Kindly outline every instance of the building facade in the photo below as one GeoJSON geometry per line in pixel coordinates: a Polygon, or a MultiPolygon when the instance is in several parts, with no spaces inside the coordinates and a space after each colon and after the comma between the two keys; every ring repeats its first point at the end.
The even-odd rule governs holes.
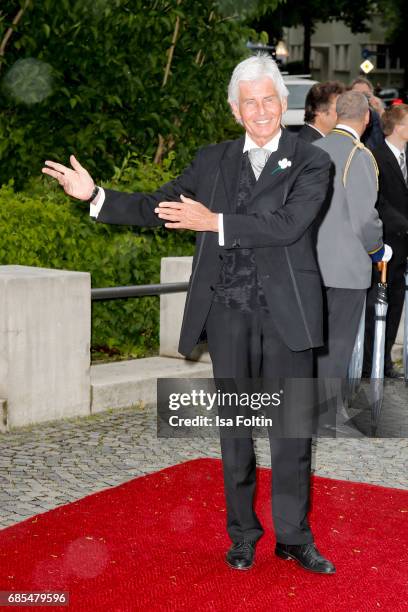
{"type": "MultiPolygon", "coordinates": [[[[360,68],[360,64],[364,61],[363,49],[375,53],[368,58],[375,67],[367,76],[374,86],[387,87],[403,87],[403,72],[399,58],[393,54],[391,46],[385,42],[385,30],[378,19],[372,21],[370,32],[354,34],[343,22],[318,23],[311,40],[311,68],[312,78],[320,81],[336,79],[348,83],[363,72],[360,68]]],[[[301,61],[303,57],[303,25],[295,28],[289,28],[285,30],[285,40],[289,53],[288,62],[301,61]]]]}

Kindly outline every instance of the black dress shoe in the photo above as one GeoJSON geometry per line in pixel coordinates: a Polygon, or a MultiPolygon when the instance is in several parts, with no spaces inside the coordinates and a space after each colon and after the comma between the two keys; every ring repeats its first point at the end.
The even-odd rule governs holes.
{"type": "Polygon", "coordinates": [[[321,555],[313,543],[311,543],[300,545],[288,545],[277,543],[276,545],[275,554],[282,559],[293,559],[299,563],[304,569],[318,573],[331,574],[335,573],[335,566],[321,555]]]}
{"type": "Polygon", "coordinates": [[[256,542],[247,542],[243,541],[243,542],[234,543],[227,553],[226,556],[226,562],[232,569],[247,570],[253,566],[254,560],[256,542]]]}
{"type": "Polygon", "coordinates": [[[387,378],[398,379],[402,379],[404,378],[404,374],[393,367],[391,368],[389,368],[385,369],[384,376],[387,378]]]}

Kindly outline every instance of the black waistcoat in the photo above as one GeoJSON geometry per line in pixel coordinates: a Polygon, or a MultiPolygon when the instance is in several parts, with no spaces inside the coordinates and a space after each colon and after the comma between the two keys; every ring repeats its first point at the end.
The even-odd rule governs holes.
{"type": "MultiPolygon", "coordinates": [[[[260,307],[267,310],[267,302],[260,282],[258,278],[254,253],[252,249],[246,249],[225,250],[223,255],[224,261],[215,290],[214,300],[229,308],[233,308],[246,312],[252,312],[260,307]]],[[[244,153],[242,160],[236,207],[236,213],[246,214],[246,204],[249,200],[256,181],[247,153],[244,153]]]]}

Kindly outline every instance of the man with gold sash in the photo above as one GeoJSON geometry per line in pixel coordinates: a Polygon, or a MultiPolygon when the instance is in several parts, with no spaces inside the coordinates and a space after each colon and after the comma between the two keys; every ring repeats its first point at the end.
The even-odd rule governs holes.
{"type": "Polygon", "coordinates": [[[334,130],[323,139],[318,140],[314,144],[327,152],[332,159],[334,178],[332,192],[329,196],[318,231],[317,246],[318,261],[325,291],[327,329],[324,348],[318,350],[317,367],[318,376],[322,378],[345,378],[364,306],[367,289],[371,285],[372,261],[380,261],[385,257],[382,236],[382,223],[375,208],[378,190],[378,169],[373,155],[359,140],[369,120],[369,111],[367,98],[359,92],[349,91],[339,96],[336,106],[338,122],[334,130]]]}

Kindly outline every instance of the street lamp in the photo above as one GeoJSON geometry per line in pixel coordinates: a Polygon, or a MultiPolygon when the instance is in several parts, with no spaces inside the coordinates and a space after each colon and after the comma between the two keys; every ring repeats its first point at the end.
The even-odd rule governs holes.
{"type": "Polygon", "coordinates": [[[284,41],[280,40],[276,46],[276,56],[285,59],[289,56],[289,52],[287,47],[284,41]]]}

